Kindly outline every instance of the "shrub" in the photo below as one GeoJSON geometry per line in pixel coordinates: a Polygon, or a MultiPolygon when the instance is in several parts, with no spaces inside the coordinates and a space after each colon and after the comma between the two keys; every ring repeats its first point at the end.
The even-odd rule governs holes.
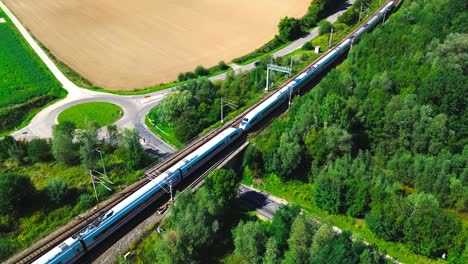
{"type": "Polygon", "coordinates": [[[329,33],[331,31],[332,25],[329,21],[325,20],[323,20],[318,23],[319,29],[319,34],[321,35],[329,33]]]}
{"type": "Polygon", "coordinates": [[[78,197],[78,203],[76,207],[78,212],[82,212],[90,208],[94,205],[95,201],[95,197],[93,195],[86,193],[82,194],[78,197]]]}
{"type": "Polygon", "coordinates": [[[224,61],[220,61],[218,64],[218,66],[217,66],[219,70],[225,70],[229,69],[229,67],[224,61]]]}
{"type": "Polygon", "coordinates": [[[59,178],[54,178],[56,179],[50,179],[47,184],[46,191],[47,194],[51,202],[56,205],[64,204],[64,200],[67,194],[68,188],[64,180],[59,178]]]}
{"type": "Polygon", "coordinates": [[[178,81],[181,82],[196,78],[196,74],[195,74],[191,72],[186,72],[184,73],[179,73],[178,77],[178,81]]]}
{"type": "Polygon", "coordinates": [[[178,78],[177,78],[179,82],[185,81],[186,80],[185,73],[179,73],[178,76],[178,78]]]}
{"type": "Polygon", "coordinates": [[[28,144],[28,155],[32,162],[40,162],[49,161],[51,158],[51,147],[49,142],[45,139],[32,139],[28,144]]]}
{"type": "Polygon", "coordinates": [[[18,214],[23,207],[31,200],[36,191],[34,186],[29,177],[23,175],[13,174],[9,174],[5,175],[0,175],[0,214],[4,215],[11,213],[18,214]]]}
{"type": "Polygon", "coordinates": [[[205,68],[202,66],[200,65],[196,67],[194,71],[195,76],[205,76],[209,74],[209,71],[205,68]]]}
{"type": "Polygon", "coordinates": [[[283,41],[287,41],[294,40],[300,37],[304,34],[301,23],[298,19],[294,18],[284,17],[280,22],[278,26],[279,30],[279,36],[283,41]]]}
{"type": "Polygon", "coordinates": [[[302,49],[307,50],[313,50],[314,48],[311,42],[309,41],[310,42],[306,42],[302,47],[302,49]]]}

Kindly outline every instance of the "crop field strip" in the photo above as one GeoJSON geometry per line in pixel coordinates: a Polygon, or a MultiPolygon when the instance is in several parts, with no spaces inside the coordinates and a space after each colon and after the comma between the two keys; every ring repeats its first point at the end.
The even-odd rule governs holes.
{"type": "Polygon", "coordinates": [[[16,0],[3,0],[38,40],[44,44],[55,56],[95,85],[110,90],[130,90],[152,86],[161,83],[175,80],[180,72],[193,70],[197,65],[214,66],[221,60],[228,60],[242,55],[256,48],[272,38],[277,31],[277,24],[284,15],[298,17],[304,14],[310,1],[304,0],[277,1],[263,0],[252,1],[240,0],[235,3],[225,0],[211,0],[198,2],[193,4],[183,0],[168,1],[158,0],[139,0],[115,5],[115,1],[108,0],[98,1],[81,1],[77,0],[61,1],[48,0],[40,1],[16,0]],[[269,12],[262,11],[268,5],[269,12]]]}
{"type": "MultiPolygon", "coordinates": [[[[73,222],[61,229],[69,231],[61,234],[59,237],[49,237],[40,241],[31,247],[10,258],[6,263],[30,263],[40,256],[44,252],[53,248],[66,238],[70,237],[75,234],[102,214],[143,186],[150,180],[144,176],[144,178],[118,193],[108,200],[102,203],[99,211],[90,211],[86,213],[79,223],[73,222]]],[[[178,151],[148,170],[145,174],[153,177],[158,175],[166,170],[184,158],[194,150],[229,127],[238,126],[243,117],[250,111],[274,94],[277,90],[270,92],[261,100],[221,127],[209,133],[183,148],[178,151]]],[[[303,69],[306,70],[334,49],[330,49],[303,69]]],[[[305,71],[301,71],[283,83],[278,89],[280,89],[305,71]]],[[[355,33],[360,28],[358,27],[352,31],[345,38],[334,46],[339,46],[342,42],[355,33]]],[[[372,15],[369,15],[367,19],[363,21],[362,25],[366,23],[375,14],[380,10],[376,10],[372,15]]],[[[401,1],[394,1],[397,7],[401,1]]],[[[386,1],[382,6],[384,6],[390,1],[386,1]]],[[[306,83],[310,81],[309,79],[306,83]]]]}
{"type": "Polygon", "coordinates": [[[17,125],[29,112],[41,107],[51,101],[65,96],[65,91],[42,62],[27,44],[11,22],[4,12],[0,8],[0,17],[4,19],[5,23],[0,23],[0,109],[0,117],[5,117],[5,121],[0,123],[0,132],[10,129],[17,125]],[[14,126],[6,121],[11,114],[17,119],[14,126]],[[18,107],[22,109],[19,112],[14,110],[18,107]]]}
{"type": "Polygon", "coordinates": [[[60,89],[60,85],[37,57],[30,47],[26,44],[21,36],[2,10],[0,10],[0,16],[7,22],[0,24],[0,57],[0,107],[3,107],[27,102],[27,101],[36,97],[56,92],[60,89]]]}

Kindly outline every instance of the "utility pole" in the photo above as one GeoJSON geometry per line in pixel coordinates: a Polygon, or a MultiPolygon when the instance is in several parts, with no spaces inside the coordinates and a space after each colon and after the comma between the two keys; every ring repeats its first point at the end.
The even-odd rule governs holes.
{"type": "Polygon", "coordinates": [[[99,148],[95,148],[94,151],[98,152],[100,154],[101,164],[102,162],[103,173],[100,172],[92,169],[89,170],[89,172],[91,179],[97,202],[99,202],[98,194],[97,191],[96,187],[96,183],[100,184],[105,188],[110,191],[112,191],[112,189],[105,184],[114,184],[108,178],[102,153],[99,148]],[[94,175],[94,173],[100,174],[98,175],[94,175]]]}
{"type": "Polygon", "coordinates": [[[97,151],[100,155],[102,165],[103,169],[103,171],[106,178],[107,176],[105,165],[103,159],[102,153],[99,148],[96,148],[95,151],[97,151]]]}
{"type": "Polygon", "coordinates": [[[231,108],[232,109],[237,109],[238,107],[238,105],[237,105],[232,101],[224,98],[224,105],[223,102],[223,97],[221,97],[221,121],[223,125],[224,123],[224,106],[227,106],[231,108]]]}
{"type": "Polygon", "coordinates": [[[361,20],[362,8],[362,2],[360,6],[359,19],[358,24],[359,24],[361,20]]]}
{"type": "Polygon", "coordinates": [[[329,41],[329,47],[330,49],[332,45],[333,35],[333,27],[332,25],[331,30],[329,41]]]}
{"type": "Polygon", "coordinates": [[[293,58],[291,55],[290,68],[289,66],[290,71],[288,72],[288,76],[289,78],[292,70],[293,62],[293,58]]]}
{"type": "Polygon", "coordinates": [[[97,171],[92,171],[94,170],[90,169],[89,172],[91,179],[97,202],[99,202],[98,195],[96,187],[96,183],[98,183],[102,185],[105,188],[110,191],[112,191],[112,189],[106,185],[106,183],[110,184],[114,184],[108,178],[101,173],[97,171]],[[93,174],[94,172],[100,174],[101,176],[101,177],[93,174]],[[102,177],[103,175],[105,177],[102,177]]]}
{"type": "Polygon", "coordinates": [[[293,89],[291,88],[289,93],[289,97],[288,108],[290,108],[292,96],[292,93],[293,89]]]}
{"type": "Polygon", "coordinates": [[[169,203],[173,204],[173,199],[172,184],[172,175],[169,180],[170,197],[170,199],[171,202],[169,203]]]}
{"type": "Polygon", "coordinates": [[[95,183],[92,172],[92,170],[89,170],[89,175],[90,173],[91,180],[95,194],[96,200],[98,204],[99,201],[98,196],[96,188],[95,183]]]}

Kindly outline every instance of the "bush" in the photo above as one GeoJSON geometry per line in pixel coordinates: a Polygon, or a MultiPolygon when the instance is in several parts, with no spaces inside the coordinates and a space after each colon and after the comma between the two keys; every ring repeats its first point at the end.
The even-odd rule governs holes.
{"type": "MultiPolygon", "coordinates": [[[[5,136],[1,141],[0,139],[0,160],[5,160],[9,158],[8,150],[16,143],[16,141],[12,136],[8,135],[9,136],[5,136]]],[[[1,115],[0,117],[1,119],[1,115]]]]}
{"type": "Polygon", "coordinates": [[[0,241],[0,260],[3,260],[10,256],[16,251],[17,247],[15,243],[11,243],[11,241],[10,240],[1,238],[0,241]]]}
{"type": "Polygon", "coordinates": [[[205,68],[202,66],[200,65],[196,67],[194,71],[195,76],[205,76],[209,74],[209,71],[205,68]]]}
{"type": "Polygon", "coordinates": [[[197,76],[194,73],[190,72],[186,72],[184,73],[179,73],[178,77],[178,81],[181,82],[186,81],[192,79],[193,79],[197,76]]]}
{"type": "Polygon", "coordinates": [[[50,179],[47,184],[46,191],[47,194],[51,202],[56,205],[64,204],[64,200],[67,194],[68,188],[64,180],[59,178],[54,178],[56,179],[50,179]]]}
{"type": "Polygon", "coordinates": [[[218,66],[217,66],[219,70],[225,70],[229,69],[229,67],[224,61],[220,61],[218,64],[218,66]]]}
{"type": "Polygon", "coordinates": [[[51,160],[52,155],[51,152],[51,147],[49,142],[45,139],[32,139],[28,144],[28,155],[32,162],[36,163],[37,162],[43,162],[51,160]]]}
{"type": "Polygon", "coordinates": [[[86,193],[82,194],[78,197],[78,203],[76,207],[78,212],[82,212],[90,208],[94,205],[95,201],[95,197],[93,195],[86,193]]]}
{"type": "Polygon", "coordinates": [[[15,214],[19,214],[22,209],[24,209],[23,206],[27,205],[31,200],[36,191],[34,186],[29,177],[23,175],[12,174],[0,175],[0,214],[3,215],[11,213],[15,214]]]}
{"type": "Polygon", "coordinates": [[[314,48],[314,47],[310,41],[308,42],[306,42],[302,47],[302,49],[307,50],[313,50],[314,48]]]}
{"type": "Polygon", "coordinates": [[[280,22],[278,26],[279,30],[279,36],[283,41],[287,41],[294,40],[300,37],[304,34],[301,23],[298,19],[294,18],[284,17],[280,22]]]}
{"type": "Polygon", "coordinates": [[[321,35],[329,33],[331,31],[332,25],[329,21],[325,20],[323,20],[318,23],[319,29],[319,34],[321,35]]]}
{"type": "Polygon", "coordinates": [[[256,58],[264,54],[272,51],[277,48],[281,45],[283,44],[283,42],[279,37],[277,34],[274,39],[270,41],[254,51],[248,54],[233,60],[234,63],[242,63],[254,58],[256,58]]]}

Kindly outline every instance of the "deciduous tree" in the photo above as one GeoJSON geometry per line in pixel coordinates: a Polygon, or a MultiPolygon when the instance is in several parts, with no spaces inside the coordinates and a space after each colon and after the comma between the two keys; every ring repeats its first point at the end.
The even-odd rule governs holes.
{"type": "Polygon", "coordinates": [[[234,252],[235,255],[243,257],[244,261],[248,263],[260,263],[264,252],[266,240],[267,240],[266,236],[265,231],[261,225],[257,222],[250,221],[245,223],[242,220],[238,225],[233,231],[234,247],[235,247],[234,252]]]}
{"type": "Polygon", "coordinates": [[[75,156],[76,158],[75,149],[76,149],[73,141],[75,133],[75,124],[69,121],[65,121],[58,124],[53,127],[52,148],[52,153],[54,157],[58,162],[69,165],[75,163],[75,156]]]}

